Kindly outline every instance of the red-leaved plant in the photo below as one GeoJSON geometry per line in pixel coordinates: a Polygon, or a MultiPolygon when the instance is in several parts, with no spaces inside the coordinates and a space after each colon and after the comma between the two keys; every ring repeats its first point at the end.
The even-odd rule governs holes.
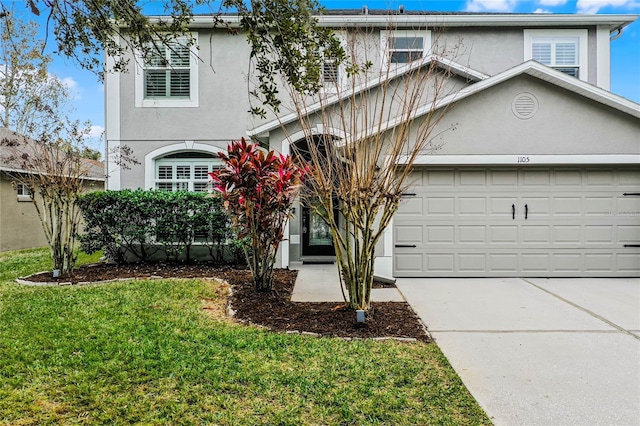
{"type": "Polygon", "coordinates": [[[243,138],[239,141],[233,141],[228,147],[228,153],[218,153],[224,163],[224,167],[213,172],[209,173],[215,189],[221,193],[225,209],[229,212],[233,228],[240,239],[247,239],[248,243],[244,247],[245,256],[251,270],[256,290],[266,290],[272,287],[274,265],[278,248],[284,237],[284,227],[291,214],[292,204],[298,195],[306,172],[294,163],[290,157],[271,151],[267,153],[254,144],[248,142],[243,138]]]}

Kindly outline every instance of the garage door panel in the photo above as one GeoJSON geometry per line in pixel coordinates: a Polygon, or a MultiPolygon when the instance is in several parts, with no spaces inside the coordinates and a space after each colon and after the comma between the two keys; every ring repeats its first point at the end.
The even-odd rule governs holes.
{"type": "Polygon", "coordinates": [[[608,253],[604,252],[600,253],[595,252],[593,253],[585,253],[585,270],[586,274],[596,274],[609,273],[615,269],[614,260],[614,256],[612,253],[608,253]]]}
{"type": "Polygon", "coordinates": [[[528,187],[549,187],[551,182],[550,172],[547,170],[523,170],[521,174],[521,186],[528,187]]]}
{"type": "Polygon", "coordinates": [[[640,276],[640,248],[623,246],[640,244],[640,197],[622,195],[626,193],[640,193],[640,170],[566,166],[558,168],[523,167],[519,168],[497,168],[423,169],[423,186],[418,185],[410,190],[416,196],[403,198],[403,204],[394,219],[394,243],[416,247],[395,247],[394,272],[395,276],[458,276],[552,276],[567,277],[590,276],[640,276]],[[525,219],[525,204],[528,211],[525,219]]]}
{"type": "Polygon", "coordinates": [[[436,215],[453,216],[455,212],[455,197],[426,197],[426,213],[429,215],[436,215]]]}
{"type": "Polygon", "coordinates": [[[551,242],[551,237],[550,226],[540,225],[524,225],[521,230],[522,240],[521,238],[522,243],[527,244],[543,244],[547,245],[551,242]]]}
{"type": "Polygon", "coordinates": [[[623,225],[619,226],[617,230],[618,238],[618,242],[622,244],[640,244],[640,224],[638,225],[623,225]]]}
{"type": "Polygon", "coordinates": [[[485,273],[487,268],[486,262],[486,255],[479,253],[461,253],[458,257],[459,266],[458,270],[465,272],[472,272],[485,273]]]}
{"type": "Polygon", "coordinates": [[[552,240],[554,244],[562,244],[577,245],[582,243],[582,238],[584,234],[583,228],[579,225],[558,225],[553,227],[553,238],[552,240]]]}
{"type": "Polygon", "coordinates": [[[640,253],[636,252],[634,253],[622,253],[617,255],[617,271],[625,273],[631,273],[640,274],[640,253]]]}
{"type": "Polygon", "coordinates": [[[489,236],[489,240],[491,244],[518,244],[518,226],[514,225],[503,226],[501,225],[494,225],[490,227],[489,236]]]}
{"type": "Polygon", "coordinates": [[[560,169],[555,171],[554,176],[553,182],[556,187],[565,187],[578,188],[582,187],[583,183],[583,174],[581,170],[564,170],[560,169]]]}
{"type": "Polygon", "coordinates": [[[636,217],[639,222],[640,220],[640,197],[625,196],[617,197],[617,214],[623,216],[631,216],[636,217]]]}
{"type": "Polygon", "coordinates": [[[396,241],[399,244],[423,244],[423,230],[424,226],[421,224],[417,225],[404,225],[395,227],[396,241]]]}
{"type": "Polygon", "coordinates": [[[413,197],[403,197],[399,205],[398,210],[396,213],[396,216],[401,217],[411,217],[411,216],[422,219],[424,216],[423,202],[423,198],[413,197]]]}
{"type": "Polygon", "coordinates": [[[615,197],[611,196],[601,196],[597,197],[585,197],[584,206],[585,204],[585,216],[610,216],[615,209],[615,197]]]}
{"type": "Polygon", "coordinates": [[[457,199],[459,204],[458,211],[459,216],[476,216],[485,217],[487,214],[487,205],[485,197],[470,197],[462,196],[457,199]]]}
{"type": "Polygon", "coordinates": [[[578,216],[582,215],[583,209],[582,198],[569,196],[559,196],[553,198],[553,214],[559,216],[578,216]]]}
{"type": "Polygon", "coordinates": [[[454,272],[455,255],[452,253],[444,253],[440,254],[427,254],[426,258],[426,262],[428,270],[434,273],[441,272],[454,272]]]}
{"type": "Polygon", "coordinates": [[[518,271],[518,255],[514,253],[489,253],[488,258],[488,272],[490,276],[492,274],[501,275],[506,273],[511,274],[516,274],[518,271]]]}
{"type": "Polygon", "coordinates": [[[610,189],[614,185],[615,181],[615,174],[613,170],[607,170],[587,169],[585,173],[586,173],[586,178],[585,182],[587,186],[595,187],[602,186],[606,187],[610,189]]]}
{"type": "Polygon", "coordinates": [[[459,233],[458,242],[461,244],[486,244],[487,239],[486,232],[486,227],[483,225],[462,225],[457,228],[459,233]]]}
{"type": "Polygon", "coordinates": [[[432,225],[426,227],[426,240],[428,244],[453,244],[455,241],[455,227],[452,225],[432,225]]]}

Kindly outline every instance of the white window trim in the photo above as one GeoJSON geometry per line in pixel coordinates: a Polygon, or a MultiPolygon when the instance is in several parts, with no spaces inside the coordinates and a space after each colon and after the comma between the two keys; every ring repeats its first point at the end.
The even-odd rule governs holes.
{"type": "Polygon", "coordinates": [[[583,81],[588,81],[588,30],[584,29],[565,29],[549,30],[545,29],[535,30],[524,29],[524,54],[523,61],[531,60],[533,56],[532,51],[532,46],[535,39],[555,39],[577,38],[579,41],[578,51],[579,59],[579,79],[583,81]]]}
{"type": "Polygon", "coordinates": [[[21,183],[17,183],[16,185],[17,199],[18,202],[33,202],[30,191],[26,185],[21,183]],[[26,189],[26,194],[25,192],[26,189]]]}
{"type": "Polygon", "coordinates": [[[407,65],[402,63],[394,64],[389,64],[389,51],[387,47],[389,37],[393,37],[422,36],[423,40],[423,57],[424,57],[430,54],[432,46],[431,35],[431,31],[427,30],[421,30],[418,29],[414,30],[389,30],[380,32],[380,45],[381,67],[382,71],[386,70],[389,65],[396,66],[402,66],[407,65]]]}
{"type": "MultiPolygon", "coordinates": [[[[347,76],[344,64],[337,65],[337,82],[324,82],[324,74],[323,69],[321,73],[322,84],[321,93],[326,94],[335,94],[347,86],[347,76]]],[[[334,34],[340,42],[342,47],[348,55],[347,36],[345,32],[341,31],[335,31],[334,34]]]]}
{"type": "Polygon", "coordinates": [[[144,66],[142,58],[136,57],[135,76],[135,107],[199,107],[198,72],[198,32],[191,32],[190,34],[194,41],[194,44],[190,46],[190,97],[187,99],[144,99],[144,66]]]}
{"type": "Polygon", "coordinates": [[[188,151],[197,151],[210,153],[217,156],[217,153],[226,150],[212,145],[187,140],[182,143],[167,145],[156,149],[146,154],[144,158],[145,184],[145,189],[150,190],[155,189],[155,175],[156,169],[155,160],[159,159],[173,153],[188,151]]]}

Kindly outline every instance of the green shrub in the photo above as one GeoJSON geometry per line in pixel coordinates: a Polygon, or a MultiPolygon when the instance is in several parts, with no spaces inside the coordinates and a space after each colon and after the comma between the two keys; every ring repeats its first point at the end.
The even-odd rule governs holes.
{"type": "Polygon", "coordinates": [[[80,237],[82,249],[89,254],[102,249],[108,260],[118,263],[124,263],[129,260],[145,262],[162,261],[193,260],[193,244],[206,247],[208,254],[206,260],[221,262],[225,259],[235,261],[234,244],[229,244],[234,240],[227,215],[222,207],[221,198],[202,193],[130,190],[95,192],[82,196],[79,201],[86,225],[85,231],[80,237]]]}

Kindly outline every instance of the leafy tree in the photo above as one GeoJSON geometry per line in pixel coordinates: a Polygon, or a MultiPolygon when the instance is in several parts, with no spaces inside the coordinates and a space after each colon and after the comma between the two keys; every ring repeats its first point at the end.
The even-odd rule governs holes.
{"type": "Polygon", "coordinates": [[[284,227],[291,214],[292,205],[298,194],[305,174],[304,170],[295,165],[290,156],[278,155],[271,151],[266,153],[254,144],[248,143],[243,139],[230,143],[227,154],[219,153],[225,167],[210,173],[215,189],[221,193],[225,208],[230,214],[233,227],[238,237],[247,240],[244,250],[247,262],[251,270],[256,290],[266,290],[272,287],[274,265],[278,248],[284,237],[284,227]]]}
{"type": "Polygon", "coordinates": [[[71,110],[70,102],[72,98],[69,88],[59,79],[48,72],[52,57],[43,53],[43,43],[37,40],[38,25],[34,22],[26,22],[18,18],[12,13],[6,12],[0,17],[0,125],[13,130],[20,134],[36,138],[43,134],[59,129],[60,117],[71,110]]]}
{"type": "Polygon", "coordinates": [[[332,233],[345,301],[354,309],[369,310],[377,245],[398,208],[403,194],[411,183],[412,169],[419,156],[436,150],[441,143],[439,137],[443,131],[452,130],[453,126],[438,127],[449,108],[438,108],[438,103],[446,96],[455,94],[458,86],[452,82],[448,61],[437,57],[422,58],[407,64],[388,64],[380,69],[372,67],[373,61],[366,57],[366,36],[351,30],[348,49],[351,67],[348,71],[348,82],[335,82],[335,97],[318,96],[309,103],[309,98],[301,95],[293,86],[290,90],[305,136],[304,142],[293,146],[294,151],[310,170],[306,180],[305,203],[324,219],[332,233]],[[314,134],[314,128],[341,129],[343,137],[314,134]],[[310,112],[308,106],[316,101],[320,108],[310,112]]]}
{"type": "MultiPolygon", "coordinates": [[[[154,4],[162,7],[163,18],[153,19],[144,14],[145,1],[127,0],[54,0],[27,0],[26,4],[34,15],[46,14],[59,52],[76,60],[82,67],[98,73],[103,73],[103,52],[115,59],[114,70],[124,70],[128,64],[124,53],[135,50],[142,53],[143,59],[148,60],[160,43],[169,47],[174,39],[189,34],[189,23],[193,17],[195,8],[212,13],[212,26],[236,31],[223,15],[235,12],[240,18],[240,27],[245,33],[252,49],[251,56],[258,74],[258,88],[251,92],[260,102],[278,111],[279,103],[277,81],[280,76],[300,92],[316,93],[318,89],[317,81],[325,56],[335,59],[344,58],[344,52],[330,29],[319,27],[312,14],[322,9],[317,0],[227,0],[218,1],[210,0],[162,0],[154,4]]],[[[263,116],[267,113],[260,105],[251,108],[251,112],[263,116]]]]}

